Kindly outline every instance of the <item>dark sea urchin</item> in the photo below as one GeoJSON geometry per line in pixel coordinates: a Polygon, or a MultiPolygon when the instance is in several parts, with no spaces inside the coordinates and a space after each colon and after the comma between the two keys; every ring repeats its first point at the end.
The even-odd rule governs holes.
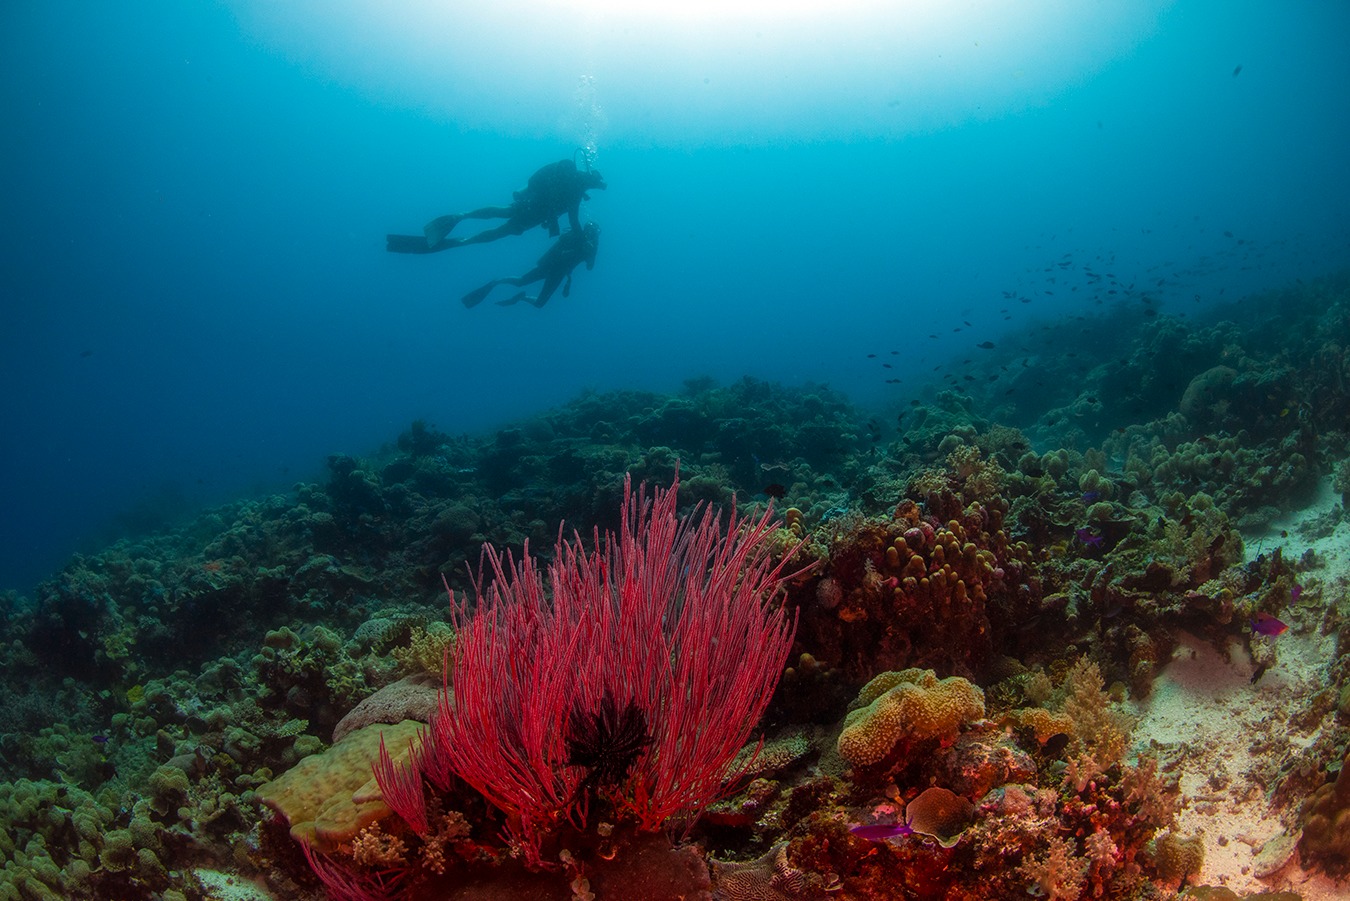
{"type": "Polygon", "coordinates": [[[640,755],[653,742],[643,709],[631,698],[621,710],[612,693],[606,691],[597,710],[587,711],[577,704],[569,713],[566,740],[567,764],[587,768],[588,773],[576,789],[578,795],[608,787],[616,787],[622,784],[640,755]]]}

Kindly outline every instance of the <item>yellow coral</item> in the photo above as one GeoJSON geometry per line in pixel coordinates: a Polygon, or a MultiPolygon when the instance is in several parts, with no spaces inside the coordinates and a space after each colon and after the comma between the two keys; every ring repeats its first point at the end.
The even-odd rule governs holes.
{"type": "Polygon", "coordinates": [[[1096,664],[1084,658],[1076,662],[1069,670],[1065,678],[1066,695],[1062,711],[1076,724],[1072,734],[1078,738],[1083,748],[1092,756],[1103,771],[1123,758],[1133,723],[1128,716],[1112,708],[1100,671],[1096,664]]]}
{"type": "Polygon", "coordinates": [[[981,689],[959,676],[939,680],[932,670],[907,669],[903,671],[883,673],[864,686],[855,704],[859,707],[848,714],[837,744],[839,754],[853,766],[871,765],[881,760],[903,739],[916,740],[935,738],[945,740],[955,737],[964,722],[981,718],[985,715],[984,695],[981,689]]]}
{"type": "Polygon", "coordinates": [[[1198,873],[1203,866],[1204,856],[1204,844],[1201,835],[1183,837],[1174,832],[1168,832],[1155,839],[1153,852],[1154,864],[1160,877],[1170,882],[1180,882],[1198,873]]]}
{"type": "Polygon", "coordinates": [[[337,844],[351,840],[366,826],[391,814],[390,808],[383,802],[372,773],[372,763],[378,759],[381,733],[392,757],[400,765],[409,753],[409,743],[425,725],[409,719],[395,725],[374,724],[353,732],[321,754],[309,756],[279,777],[257,789],[258,799],[284,816],[291,828],[292,837],[320,851],[331,851],[337,844]]]}
{"type": "Polygon", "coordinates": [[[442,672],[445,660],[453,647],[455,635],[449,624],[434,622],[424,627],[417,626],[413,627],[406,647],[393,647],[389,653],[399,665],[399,672],[406,674],[430,673],[439,676],[442,672]]]}
{"type": "Polygon", "coordinates": [[[1072,737],[1076,734],[1073,719],[1063,712],[1053,712],[1044,708],[1034,707],[1017,710],[1013,715],[1020,726],[1029,728],[1034,732],[1037,742],[1043,745],[1056,734],[1064,734],[1072,737]]]}

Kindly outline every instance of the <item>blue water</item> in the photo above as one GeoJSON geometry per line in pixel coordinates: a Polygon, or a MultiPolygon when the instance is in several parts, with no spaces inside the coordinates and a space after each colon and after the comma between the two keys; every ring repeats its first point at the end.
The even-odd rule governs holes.
{"type": "Polygon", "coordinates": [[[448,432],[478,431],[566,401],[585,388],[674,390],[694,375],[828,382],[868,408],[903,404],[974,345],[1035,323],[1149,297],[1174,314],[1342,268],[1350,261],[1350,54],[1350,8],[1342,3],[830,3],[831,14],[675,17],[607,12],[597,5],[507,1],[470,13],[451,3],[289,2],[9,3],[0,15],[0,179],[0,367],[0,587],[27,590],[79,548],[93,546],[141,512],[152,519],[318,476],[327,453],[372,451],[420,416],[448,432]],[[385,232],[415,232],[434,215],[508,200],[533,170],[586,146],[610,185],[582,208],[605,228],[596,266],[544,308],[461,307],[456,298],[489,278],[527,270],[549,244],[542,231],[430,257],[386,254],[385,232]],[[1082,266],[1137,286],[1129,297],[1106,297],[1082,266]],[[895,370],[866,355],[894,351],[895,370]]]}

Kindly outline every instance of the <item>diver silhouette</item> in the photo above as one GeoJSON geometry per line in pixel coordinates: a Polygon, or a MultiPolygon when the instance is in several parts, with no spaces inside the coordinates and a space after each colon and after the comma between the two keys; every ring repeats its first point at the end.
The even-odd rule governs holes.
{"type": "Polygon", "coordinates": [[[592,169],[579,170],[572,159],[564,159],[544,166],[531,175],[525,188],[513,194],[513,202],[508,206],[488,206],[462,213],[441,216],[426,224],[423,235],[387,234],[387,251],[401,253],[434,253],[460,246],[490,242],[509,235],[519,235],[536,226],[545,226],[553,238],[559,235],[558,217],[566,213],[571,231],[582,231],[579,214],[580,202],[589,199],[587,190],[607,188],[600,172],[592,169]],[[507,219],[500,225],[464,238],[450,238],[449,233],[464,219],[498,219],[507,219]]]}
{"type": "Polygon", "coordinates": [[[482,302],[495,287],[505,284],[521,287],[540,281],[544,282],[537,296],[529,296],[523,290],[504,300],[496,301],[497,305],[508,306],[523,301],[538,308],[544,306],[561,283],[563,297],[569,296],[572,270],[584,261],[588,270],[593,269],[601,228],[592,222],[579,229],[569,229],[540,257],[533,268],[521,276],[494,279],[464,296],[461,300],[466,307],[472,307],[482,302]]]}

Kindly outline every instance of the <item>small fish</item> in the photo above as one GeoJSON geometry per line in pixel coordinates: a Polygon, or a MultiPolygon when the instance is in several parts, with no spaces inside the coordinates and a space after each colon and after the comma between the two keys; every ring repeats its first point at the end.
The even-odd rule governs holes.
{"type": "Polygon", "coordinates": [[[1258,612],[1249,620],[1253,632],[1270,637],[1279,636],[1287,630],[1288,626],[1276,617],[1263,612],[1258,612]]]}
{"type": "Polygon", "coordinates": [[[993,349],[996,345],[991,341],[985,341],[975,345],[979,348],[984,349],[993,349]]]}
{"type": "Polygon", "coordinates": [[[107,736],[101,735],[92,735],[92,741],[98,744],[106,744],[109,740],[107,736]]]}
{"type": "Polygon", "coordinates": [[[1102,547],[1104,540],[1103,536],[1095,534],[1088,528],[1078,528],[1075,532],[1077,539],[1086,546],[1096,548],[1102,547]]]}
{"type": "Polygon", "coordinates": [[[1242,64],[1238,64],[1234,69],[1232,73],[1232,77],[1237,77],[1241,72],[1243,68],[1242,64]]]}
{"type": "Polygon", "coordinates": [[[1291,601],[1298,601],[1303,591],[1303,589],[1301,585],[1296,584],[1291,587],[1291,601]]]}
{"type": "Polygon", "coordinates": [[[762,488],[762,493],[774,499],[782,499],[786,493],[786,487],[779,483],[772,483],[762,488]]]}
{"type": "Polygon", "coordinates": [[[896,837],[901,837],[914,834],[914,830],[907,824],[903,823],[890,824],[857,825],[850,827],[850,833],[863,839],[871,841],[882,841],[896,837]]]}
{"type": "Polygon", "coordinates": [[[1080,499],[1083,503],[1090,504],[1095,502],[1101,498],[1101,493],[1095,490],[1090,490],[1082,493],[1080,499]]]}

